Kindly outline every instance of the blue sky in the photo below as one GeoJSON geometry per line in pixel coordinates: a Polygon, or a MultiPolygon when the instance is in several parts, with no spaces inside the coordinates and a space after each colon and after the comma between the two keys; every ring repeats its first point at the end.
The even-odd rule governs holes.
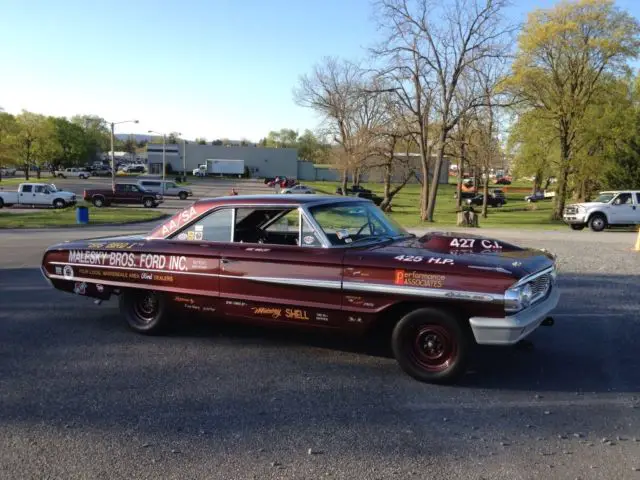
{"type": "MultiPolygon", "coordinates": [[[[139,118],[140,125],[120,126],[120,132],[179,131],[186,137],[225,138],[258,140],[270,130],[315,128],[317,121],[312,112],[294,105],[291,92],[300,74],[308,72],[323,56],[340,56],[355,59],[364,55],[366,47],[377,39],[370,0],[187,0],[180,1],[114,0],[96,2],[83,0],[2,0],[0,19],[0,107],[14,114],[24,109],[51,115],[97,114],[111,121],[139,118]]],[[[508,13],[514,21],[523,21],[529,9],[553,5],[552,0],[531,1],[515,0],[508,13]]],[[[617,4],[640,17],[640,7],[631,0],[622,0],[617,4]]]]}

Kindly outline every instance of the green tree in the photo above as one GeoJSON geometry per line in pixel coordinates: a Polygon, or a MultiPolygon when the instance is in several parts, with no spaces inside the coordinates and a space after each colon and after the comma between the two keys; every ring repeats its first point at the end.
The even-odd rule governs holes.
{"type": "MultiPolygon", "coordinates": [[[[24,165],[25,179],[29,181],[30,169],[33,167],[41,167],[43,161],[47,155],[55,154],[55,149],[52,145],[54,137],[54,132],[45,116],[22,110],[22,113],[16,116],[17,131],[14,137],[14,146],[17,158],[24,165]]],[[[40,172],[38,168],[38,179],[40,172]]]]}
{"type": "Polygon", "coordinates": [[[83,130],[89,159],[95,159],[100,152],[110,151],[110,132],[106,122],[103,118],[95,115],[77,115],[71,118],[71,122],[80,126],[83,130]]]}
{"type": "Polygon", "coordinates": [[[199,145],[206,145],[207,143],[206,139],[204,138],[196,138],[195,143],[199,145]]]}
{"type": "Polygon", "coordinates": [[[530,15],[518,41],[518,50],[512,68],[511,86],[529,106],[538,110],[552,123],[558,134],[559,157],[558,185],[553,214],[554,218],[560,219],[564,209],[572,160],[576,153],[579,129],[583,124],[588,107],[594,103],[594,97],[603,86],[603,74],[615,75],[625,69],[627,60],[638,56],[640,27],[636,19],[615,6],[613,0],[581,0],[573,3],[563,2],[549,10],[537,10],[530,15]]]}
{"type": "Polygon", "coordinates": [[[65,166],[75,165],[79,165],[87,160],[90,156],[89,147],[84,131],[80,125],[71,122],[65,118],[61,117],[51,117],[47,120],[50,122],[52,130],[59,147],[59,157],[51,159],[52,162],[61,164],[65,166]]]}
{"type": "Polygon", "coordinates": [[[17,132],[18,126],[14,116],[5,112],[0,112],[0,164],[12,164],[16,161],[15,154],[15,144],[13,138],[17,132]]]}

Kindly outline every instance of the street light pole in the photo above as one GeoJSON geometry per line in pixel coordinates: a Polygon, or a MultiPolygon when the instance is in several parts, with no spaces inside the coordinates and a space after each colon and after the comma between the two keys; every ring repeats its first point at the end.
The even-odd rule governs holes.
{"type": "Polygon", "coordinates": [[[164,191],[164,185],[166,170],[166,136],[167,135],[163,134],[163,141],[162,162],[162,171],[163,189],[164,191]]]}
{"type": "Polygon", "coordinates": [[[110,154],[111,165],[112,175],[112,191],[115,191],[115,159],[114,142],[115,144],[114,138],[115,134],[114,133],[114,129],[115,125],[119,124],[130,123],[135,123],[135,124],[139,123],[139,120],[126,120],[128,121],[114,122],[109,122],[110,126],[110,145],[111,149],[110,154]]]}
{"type": "Polygon", "coordinates": [[[114,122],[111,122],[110,125],[111,128],[110,143],[111,150],[110,155],[111,162],[112,178],[112,192],[115,192],[115,163],[114,140],[114,126],[115,126],[114,122]]]}
{"type": "Polygon", "coordinates": [[[183,137],[183,182],[186,182],[186,141],[183,137]]]}

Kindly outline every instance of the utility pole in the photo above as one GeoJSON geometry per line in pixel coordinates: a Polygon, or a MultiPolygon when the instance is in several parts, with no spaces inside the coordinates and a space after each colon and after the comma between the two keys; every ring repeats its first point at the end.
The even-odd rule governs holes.
{"type": "Polygon", "coordinates": [[[114,142],[115,144],[114,135],[114,128],[116,124],[133,123],[137,124],[140,122],[137,120],[126,120],[128,121],[114,122],[109,122],[110,126],[110,145],[111,149],[110,156],[112,174],[112,191],[116,192],[115,191],[115,176],[116,170],[115,165],[115,161],[114,142]]]}

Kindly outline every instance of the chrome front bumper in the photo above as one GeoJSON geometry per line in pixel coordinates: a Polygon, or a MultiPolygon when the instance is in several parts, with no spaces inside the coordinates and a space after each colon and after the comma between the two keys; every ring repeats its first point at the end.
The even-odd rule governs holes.
{"type": "Polygon", "coordinates": [[[560,295],[559,289],[554,285],[551,290],[550,295],[544,300],[524,310],[513,315],[501,318],[481,317],[471,317],[469,321],[476,341],[479,345],[511,345],[516,343],[530,334],[539,327],[541,323],[557,305],[559,301],[560,295]]]}
{"type": "Polygon", "coordinates": [[[583,213],[577,213],[575,214],[564,214],[563,217],[563,221],[567,224],[582,224],[586,223],[586,215],[583,213]]]}

